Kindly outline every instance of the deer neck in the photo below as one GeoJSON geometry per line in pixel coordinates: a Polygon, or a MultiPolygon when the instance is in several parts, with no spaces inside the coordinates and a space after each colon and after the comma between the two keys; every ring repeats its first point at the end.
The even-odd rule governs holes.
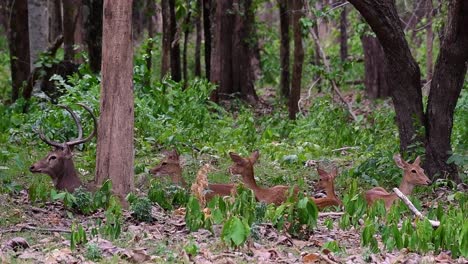
{"type": "Polygon", "coordinates": [[[405,176],[402,180],[401,185],[400,183],[399,189],[402,193],[406,195],[410,195],[412,192],[414,188],[414,185],[410,183],[406,180],[406,178],[405,176]]]}
{"type": "Polygon", "coordinates": [[[72,192],[81,185],[81,181],[77,174],[72,159],[65,161],[64,168],[63,170],[59,172],[55,175],[57,177],[53,177],[55,186],[58,189],[62,190],[66,190],[70,192],[72,192]]]}
{"type": "Polygon", "coordinates": [[[254,174],[253,167],[252,167],[250,168],[249,168],[244,172],[242,176],[244,184],[249,188],[255,191],[257,191],[260,189],[257,184],[254,178],[254,174]]]}
{"type": "Polygon", "coordinates": [[[335,192],[334,188],[334,184],[333,183],[330,185],[326,186],[325,191],[328,198],[337,198],[335,192]]]}
{"type": "Polygon", "coordinates": [[[182,176],[182,168],[178,167],[174,172],[172,176],[172,182],[178,184],[179,184],[184,187],[187,185],[185,181],[182,176]]]}

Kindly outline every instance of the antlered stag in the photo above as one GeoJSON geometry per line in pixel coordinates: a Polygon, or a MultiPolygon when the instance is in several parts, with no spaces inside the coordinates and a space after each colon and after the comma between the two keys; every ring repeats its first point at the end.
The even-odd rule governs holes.
{"type": "Polygon", "coordinates": [[[48,153],[46,157],[33,164],[29,169],[33,173],[41,173],[49,175],[52,179],[56,189],[72,192],[82,184],[74,166],[72,157],[72,153],[74,146],[84,143],[92,139],[96,135],[97,121],[91,109],[83,104],[77,104],[84,108],[92,117],[94,124],[93,132],[87,137],[83,139],[83,131],[80,119],[78,117],[68,106],[60,105],[59,106],[69,112],[72,117],[73,118],[78,129],[78,136],[76,139],[62,143],[56,142],[48,139],[40,129],[37,132],[41,140],[53,147],[55,149],[48,153]]]}

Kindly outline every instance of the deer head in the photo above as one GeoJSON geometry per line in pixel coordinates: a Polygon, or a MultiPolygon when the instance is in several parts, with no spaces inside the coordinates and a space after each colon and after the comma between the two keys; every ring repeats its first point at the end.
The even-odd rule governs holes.
{"type": "Polygon", "coordinates": [[[186,186],[186,182],[182,177],[182,169],[180,163],[179,153],[175,149],[170,151],[166,151],[164,159],[156,166],[150,170],[150,173],[155,176],[170,176],[173,183],[183,185],[181,186],[186,186]]]}
{"type": "Polygon", "coordinates": [[[328,192],[332,189],[334,194],[334,181],[338,173],[338,171],[336,167],[329,173],[322,169],[318,168],[317,167],[317,171],[319,175],[319,181],[316,186],[317,189],[321,190],[325,190],[327,193],[327,195],[331,195],[328,192]]]}
{"type": "Polygon", "coordinates": [[[423,170],[420,166],[420,157],[418,156],[412,164],[407,162],[402,159],[400,154],[396,154],[395,156],[394,154],[394,160],[398,167],[402,169],[403,169],[403,179],[402,183],[406,183],[408,185],[412,187],[419,185],[428,185],[432,182],[431,181],[426,175],[423,170]]]}
{"type": "Polygon", "coordinates": [[[77,116],[68,106],[60,105],[59,106],[69,112],[72,117],[73,118],[78,129],[78,138],[62,143],[56,142],[48,139],[40,129],[37,131],[41,140],[47,144],[54,147],[54,150],[50,151],[45,158],[42,159],[33,164],[29,169],[33,173],[41,173],[49,175],[52,179],[55,187],[60,190],[66,190],[72,192],[81,185],[81,181],[77,175],[72,158],[72,152],[75,145],[84,143],[92,139],[96,133],[97,121],[91,109],[85,105],[81,104],[77,104],[84,108],[91,116],[93,118],[94,126],[93,132],[87,137],[83,139],[83,133],[80,119],[77,116]]]}

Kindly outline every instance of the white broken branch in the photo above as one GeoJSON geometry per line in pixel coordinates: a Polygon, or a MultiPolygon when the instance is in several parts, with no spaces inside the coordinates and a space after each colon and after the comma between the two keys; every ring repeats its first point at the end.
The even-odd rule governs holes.
{"type": "MultiPolygon", "coordinates": [[[[426,218],[413,204],[398,188],[393,188],[393,190],[398,197],[403,201],[414,214],[420,218],[424,219],[426,218]]],[[[439,227],[441,222],[428,219],[428,220],[434,228],[435,227],[439,227]]]]}

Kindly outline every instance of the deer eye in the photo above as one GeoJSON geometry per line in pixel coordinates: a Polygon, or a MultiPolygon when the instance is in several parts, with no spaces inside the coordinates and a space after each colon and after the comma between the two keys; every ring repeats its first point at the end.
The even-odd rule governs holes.
{"type": "Polygon", "coordinates": [[[414,170],[411,170],[412,173],[416,173],[416,170],[412,169],[414,170]]]}
{"type": "Polygon", "coordinates": [[[56,156],[51,156],[50,155],[49,160],[55,160],[56,158],[56,156]]]}
{"type": "Polygon", "coordinates": [[[167,162],[162,162],[161,165],[167,165],[167,162]]]}

